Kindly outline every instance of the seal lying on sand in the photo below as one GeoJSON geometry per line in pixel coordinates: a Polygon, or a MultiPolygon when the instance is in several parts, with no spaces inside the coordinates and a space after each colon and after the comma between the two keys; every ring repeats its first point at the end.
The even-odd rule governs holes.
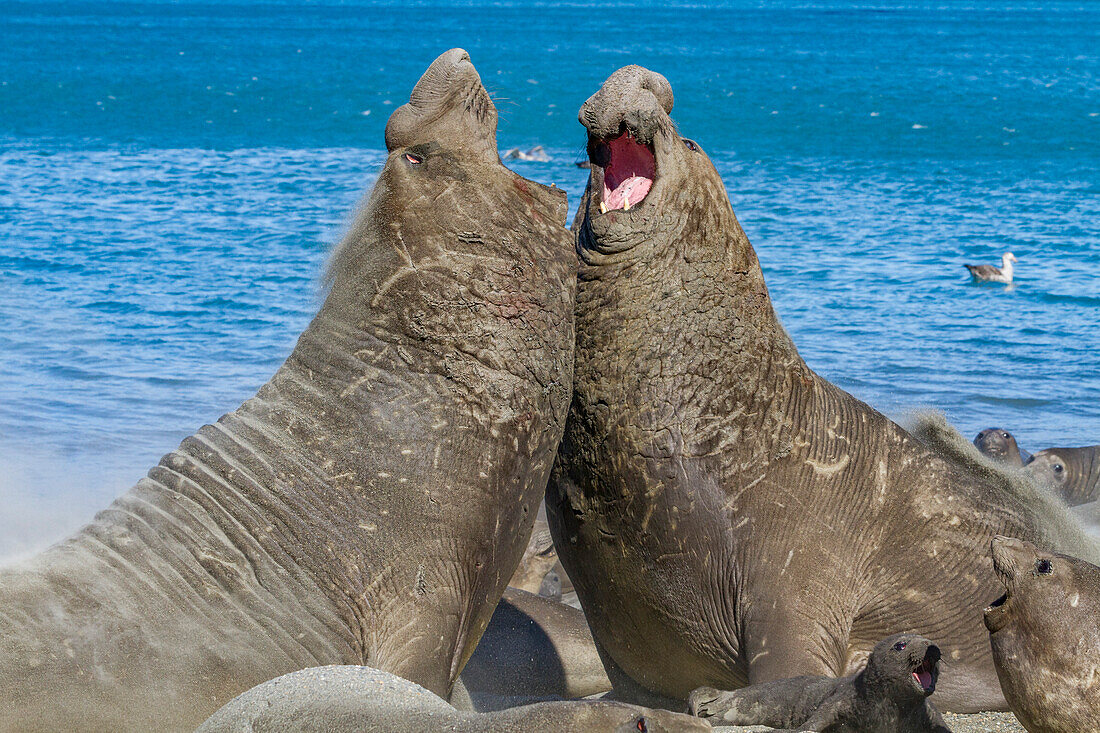
{"type": "Polygon", "coordinates": [[[0,577],[0,729],[190,730],[236,694],[279,674],[320,664],[363,663],[403,676],[445,697],[469,658],[524,550],[561,432],[570,394],[574,255],[564,226],[565,195],[514,175],[499,162],[495,139],[496,111],[465,52],[457,48],[436,59],[386,126],[387,159],[364,211],[333,257],[330,294],[287,360],[254,398],[186,440],[81,532],[0,577]]]}
{"type": "Polygon", "coordinates": [[[855,675],[842,678],[806,676],[768,682],[731,692],[722,692],[706,687],[694,691],[689,698],[690,712],[720,725],[760,725],[809,731],[880,733],[950,733],[942,717],[928,698],[934,691],[939,672],[940,650],[929,640],[914,634],[897,634],[880,641],[875,647],[864,670],[855,675]]]}
{"type": "Polygon", "coordinates": [[[1100,567],[1073,557],[1039,550],[1033,544],[1006,537],[997,537],[991,542],[994,568],[1005,588],[1005,594],[991,604],[984,613],[999,679],[1010,708],[1030,733],[1064,733],[1100,730],[1100,567]]]}
{"type": "Polygon", "coordinates": [[[458,733],[512,733],[516,731],[568,731],[578,733],[614,733],[710,731],[710,725],[692,717],[661,710],[651,710],[614,702],[549,702],[513,708],[491,714],[461,713],[427,690],[404,679],[368,667],[354,666],[326,666],[292,673],[267,682],[237,697],[202,724],[196,733],[262,733],[266,731],[286,733],[358,733],[362,731],[384,731],[388,733],[432,733],[452,730],[458,733]]]}
{"type": "Polygon", "coordinates": [[[1050,489],[1071,507],[1100,500],[1100,445],[1074,448],[1049,448],[1036,452],[1023,469],[1035,478],[1041,485],[1050,489]]]}
{"type": "Polygon", "coordinates": [[[1057,501],[1006,471],[983,480],[937,455],[881,414],[819,377],[806,365],[776,316],[754,252],[735,218],[721,179],[698,143],[681,136],[669,117],[674,94],[664,77],[636,65],[617,71],[581,109],[593,170],[574,225],[580,261],[573,403],[547,497],[548,516],[560,557],[576,588],[618,698],[675,705],[700,685],[726,689],[799,675],[841,676],[858,670],[877,641],[903,627],[937,640],[952,668],[938,695],[938,707],[962,712],[1005,708],[978,609],[996,593],[984,543],[1006,530],[1060,547],[1089,547],[1089,541],[1057,501]]]}
{"type": "Polygon", "coordinates": [[[982,454],[991,459],[1012,467],[1018,468],[1023,466],[1024,462],[1015,437],[1006,430],[996,427],[983,429],[974,439],[974,444],[982,454]]]}
{"type": "Polygon", "coordinates": [[[489,626],[465,668],[449,701],[458,708],[481,711],[501,709],[537,700],[585,698],[610,691],[611,687],[583,615],[579,609],[520,590],[508,588],[494,613],[489,626]]]}

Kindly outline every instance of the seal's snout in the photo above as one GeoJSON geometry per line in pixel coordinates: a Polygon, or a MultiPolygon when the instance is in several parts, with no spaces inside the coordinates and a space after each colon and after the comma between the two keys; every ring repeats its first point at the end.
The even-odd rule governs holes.
{"type": "Polygon", "coordinates": [[[921,688],[926,696],[934,692],[939,673],[939,664],[941,657],[940,649],[934,644],[928,643],[924,649],[923,654],[919,654],[913,663],[911,674],[914,680],[921,688]]]}
{"type": "Polygon", "coordinates": [[[457,143],[461,140],[464,148],[477,151],[487,160],[497,159],[495,135],[496,129],[496,110],[467,52],[459,47],[443,53],[434,60],[415,85],[410,95],[409,102],[393,112],[386,126],[385,139],[389,151],[419,143],[444,141],[457,143]]]}

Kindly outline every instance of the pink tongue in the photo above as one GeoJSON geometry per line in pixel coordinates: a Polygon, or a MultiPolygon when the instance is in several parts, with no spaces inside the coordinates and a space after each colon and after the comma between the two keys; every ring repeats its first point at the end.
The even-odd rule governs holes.
{"type": "Polygon", "coordinates": [[[931,672],[923,671],[913,673],[923,688],[927,689],[931,685],[932,679],[931,672]]]}
{"type": "Polygon", "coordinates": [[[608,143],[610,150],[610,160],[604,172],[603,201],[609,209],[625,208],[626,203],[633,206],[642,201],[650,191],[655,173],[655,159],[648,147],[637,142],[628,135],[624,134],[608,143]]]}

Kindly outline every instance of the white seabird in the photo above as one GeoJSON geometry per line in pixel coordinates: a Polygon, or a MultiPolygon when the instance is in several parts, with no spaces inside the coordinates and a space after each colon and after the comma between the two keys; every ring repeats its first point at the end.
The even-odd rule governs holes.
{"type": "Polygon", "coordinates": [[[1002,264],[999,268],[993,265],[972,265],[968,264],[964,265],[968,270],[975,281],[996,282],[1010,284],[1013,280],[1013,264],[1018,260],[1012,252],[1006,252],[1002,257],[1002,264]]]}

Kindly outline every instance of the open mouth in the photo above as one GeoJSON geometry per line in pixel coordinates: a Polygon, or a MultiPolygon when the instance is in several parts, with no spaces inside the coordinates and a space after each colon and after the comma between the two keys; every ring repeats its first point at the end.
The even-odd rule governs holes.
{"type": "Polygon", "coordinates": [[[628,130],[617,137],[600,144],[600,157],[606,161],[603,167],[603,187],[600,207],[601,213],[619,209],[628,211],[643,201],[651,190],[656,174],[656,161],[652,146],[641,143],[634,139],[628,130]]]}
{"type": "Polygon", "coordinates": [[[937,674],[936,671],[936,657],[930,649],[926,654],[920,665],[917,666],[911,673],[915,681],[927,695],[932,693],[935,688],[937,674]]]}

